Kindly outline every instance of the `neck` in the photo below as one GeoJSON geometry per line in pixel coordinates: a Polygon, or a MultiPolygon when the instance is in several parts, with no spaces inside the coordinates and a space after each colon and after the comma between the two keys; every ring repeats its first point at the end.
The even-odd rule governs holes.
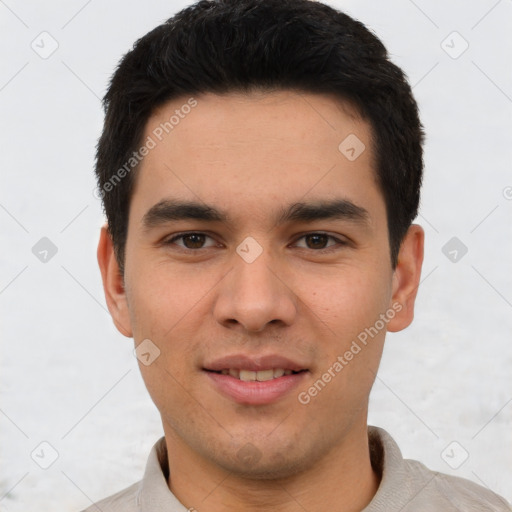
{"type": "Polygon", "coordinates": [[[336,510],[340,512],[360,511],[366,507],[375,494],[379,485],[380,477],[372,470],[366,425],[362,428],[354,429],[345,436],[342,445],[334,447],[329,453],[313,466],[304,471],[285,478],[274,480],[251,479],[236,475],[205,459],[191,449],[169,429],[165,429],[170,474],[168,484],[170,489],[180,502],[191,510],[214,512],[226,511],[249,512],[262,512],[271,511],[288,512],[300,510],[336,510]]]}

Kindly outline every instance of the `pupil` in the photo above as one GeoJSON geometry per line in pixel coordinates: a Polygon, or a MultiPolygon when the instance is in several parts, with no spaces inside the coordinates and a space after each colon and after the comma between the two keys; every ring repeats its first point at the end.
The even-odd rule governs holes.
{"type": "Polygon", "coordinates": [[[184,242],[187,248],[201,248],[201,246],[204,242],[204,235],[198,234],[191,234],[184,237],[184,242]],[[192,240],[192,244],[186,242],[189,241],[192,240]]]}
{"type": "Polygon", "coordinates": [[[307,235],[307,239],[308,241],[315,240],[317,240],[313,242],[313,248],[324,248],[326,243],[327,243],[327,235],[321,234],[315,234],[311,235],[307,235]],[[321,247],[318,246],[318,241],[320,238],[320,244],[319,244],[321,247]]]}

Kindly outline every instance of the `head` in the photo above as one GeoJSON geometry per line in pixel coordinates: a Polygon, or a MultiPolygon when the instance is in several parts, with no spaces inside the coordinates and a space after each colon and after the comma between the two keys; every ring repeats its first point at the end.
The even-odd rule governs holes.
{"type": "Polygon", "coordinates": [[[422,175],[422,130],[415,101],[402,71],[389,60],[383,44],[359,22],[318,2],[303,0],[201,0],[142,37],[121,61],[105,97],[106,122],[98,144],[96,172],[108,223],[101,236],[98,252],[108,307],[119,330],[151,354],[140,365],[146,385],[162,416],[166,437],[212,464],[256,478],[284,476],[308,467],[365,425],[368,397],[379,363],[386,331],[399,331],[411,323],[423,256],[423,230],[412,222],[417,215],[422,175]],[[294,366],[289,392],[261,402],[227,393],[220,372],[234,365],[264,369],[294,366]],[[248,465],[243,449],[259,454],[248,465]]]}

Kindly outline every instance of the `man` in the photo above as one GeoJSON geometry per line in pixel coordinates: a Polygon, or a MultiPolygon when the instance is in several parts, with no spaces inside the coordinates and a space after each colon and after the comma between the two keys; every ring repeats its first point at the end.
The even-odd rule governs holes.
{"type": "Polygon", "coordinates": [[[367,425],[368,397],[378,369],[386,332],[401,331],[412,322],[423,258],[424,230],[412,222],[417,215],[423,170],[422,153],[423,133],[414,98],[401,70],[391,63],[381,42],[360,23],[320,3],[303,0],[221,0],[195,3],[143,37],[121,61],[105,97],[106,119],[97,154],[97,175],[108,223],[101,231],[98,256],[108,308],[120,333],[134,338],[141,371],[149,392],[160,413],[165,435],[152,449],[142,481],[94,505],[88,510],[117,511],[368,511],[511,510],[503,498],[469,481],[432,472],[419,462],[404,460],[392,438],[384,430],[367,425]]]}

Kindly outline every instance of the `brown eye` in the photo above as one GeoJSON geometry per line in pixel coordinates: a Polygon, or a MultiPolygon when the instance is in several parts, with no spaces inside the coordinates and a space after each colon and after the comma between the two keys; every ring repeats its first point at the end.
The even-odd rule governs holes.
{"type": "Polygon", "coordinates": [[[164,242],[164,245],[176,245],[180,248],[186,250],[197,250],[214,246],[215,244],[212,238],[204,233],[181,233],[183,234],[176,235],[169,239],[164,242]],[[204,245],[207,239],[212,240],[209,246],[204,245]],[[181,243],[175,243],[179,240],[181,240],[181,243]]]}
{"type": "Polygon", "coordinates": [[[312,233],[302,236],[297,240],[304,240],[306,244],[298,246],[301,248],[310,249],[314,251],[322,251],[326,252],[338,249],[342,246],[347,245],[344,241],[332,236],[325,233],[312,233]],[[329,240],[333,241],[335,242],[329,244],[329,240]]]}
{"type": "Polygon", "coordinates": [[[310,249],[323,249],[325,248],[327,243],[328,243],[329,236],[322,234],[310,234],[312,235],[306,235],[305,237],[306,243],[310,249]]]}
{"type": "Polygon", "coordinates": [[[182,237],[185,247],[191,249],[199,249],[204,243],[205,239],[205,235],[199,234],[190,234],[182,237]]]}

